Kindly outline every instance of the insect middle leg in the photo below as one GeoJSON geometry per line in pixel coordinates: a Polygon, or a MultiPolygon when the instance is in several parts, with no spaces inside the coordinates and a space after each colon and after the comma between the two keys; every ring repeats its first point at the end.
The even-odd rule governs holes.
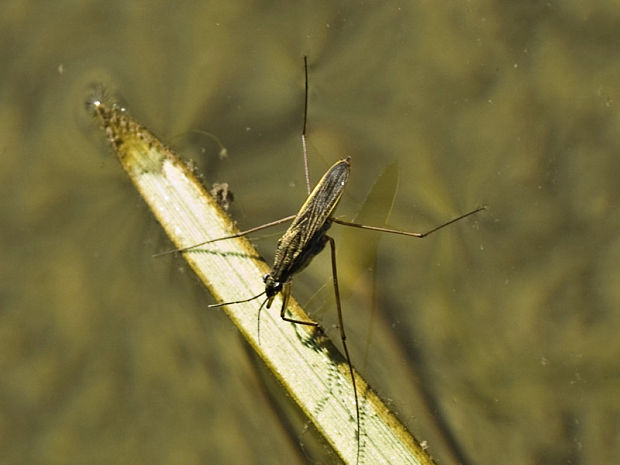
{"type": "Polygon", "coordinates": [[[447,226],[457,222],[467,217],[487,209],[487,206],[482,206],[434,227],[431,229],[422,233],[405,231],[382,227],[371,226],[347,221],[336,218],[332,218],[332,222],[343,225],[363,229],[408,236],[419,238],[423,238],[447,226]]]}

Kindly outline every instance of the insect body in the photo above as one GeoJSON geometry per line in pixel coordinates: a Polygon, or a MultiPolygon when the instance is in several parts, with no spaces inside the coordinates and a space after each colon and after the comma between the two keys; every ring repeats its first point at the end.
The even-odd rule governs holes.
{"type": "Polygon", "coordinates": [[[272,271],[263,277],[265,284],[265,293],[267,297],[267,308],[269,308],[275,295],[279,292],[283,292],[284,300],[281,314],[284,320],[307,324],[306,323],[286,318],[284,314],[290,290],[290,283],[293,275],[306,267],[314,257],[323,250],[329,238],[326,233],[332,223],[331,215],[341,197],[350,172],[350,156],[334,164],[323,176],[300,209],[290,226],[278,242],[272,271]]]}

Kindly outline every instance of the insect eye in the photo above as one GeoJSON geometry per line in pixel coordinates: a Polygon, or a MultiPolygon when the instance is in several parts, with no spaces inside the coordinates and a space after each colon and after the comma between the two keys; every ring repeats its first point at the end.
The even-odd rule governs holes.
{"type": "Polygon", "coordinates": [[[267,273],[268,274],[264,274],[262,278],[264,283],[266,283],[268,278],[269,278],[269,274],[267,273]]]}

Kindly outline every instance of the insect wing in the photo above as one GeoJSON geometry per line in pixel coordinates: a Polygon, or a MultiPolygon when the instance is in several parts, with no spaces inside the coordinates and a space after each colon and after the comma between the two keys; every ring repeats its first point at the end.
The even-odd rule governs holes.
{"type": "Polygon", "coordinates": [[[349,157],[334,164],[323,176],[300,209],[292,224],[280,239],[278,243],[271,275],[275,282],[285,282],[294,274],[307,266],[313,257],[320,252],[325,244],[325,232],[329,226],[328,221],[341,196],[349,174],[349,157]]]}
{"type": "Polygon", "coordinates": [[[342,195],[345,186],[349,176],[350,168],[350,159],[347,158],[334,164],[325,174],[317,184],[314,189],[300,209],[295,219],[288,231],[296,230],[300,237],[297,245],[300,250],[305,248],[319,230],[323,227],[325,223],[331,215],[342,195]]]}

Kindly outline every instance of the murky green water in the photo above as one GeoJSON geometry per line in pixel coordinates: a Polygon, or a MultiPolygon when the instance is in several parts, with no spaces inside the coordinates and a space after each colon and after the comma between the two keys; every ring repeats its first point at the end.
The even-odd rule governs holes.
{"type": "MultiPolygon", "coordinates": [[[[530,3],[477,1],[464,3],[274,2],[5,2],[1,20],[0,210],[3,257],[0,272],[0,455],[3,463],[293,463],[337,461],[298,423],[289,424],[272,404],[236,330],[223,313],[205,308],[211,299],[179,259],[150,257],[169,245],[82,107],[89,84],[102,81],[122,98],[134,116],[188,158],[196,159],[207,181],[228,181],[236,196],[231,215],[248,227],[295,212],[304,196],[300,133],[303,98],[302,55],[309,54],[311,66],[310,136],[313,179],[344,154],[353,157],[352,180],[339,212],[352,217],[377,177],[391,162],[398,162],[400,179],[390,224],[420,231],[485,202],[489,211],[423,240],[383,236],[375,253],[363,231],[335,232],[342,258],[366,249],[363,270],[348,257],[340,260],[345,316],[354,362],[420,440],[425,440],[440,463],[615,463],[619,462],[620,398],[619,184],[620,8],[613,2],[530,3]],[[216,144],[195,129],[216,134],[230,153],[220,161],[216,144]]],[[[335,313],[312,294],[329,280],[328,256],[319,259],[295,281],[294,293],[336,338],[335,313]]],[[[276,238],[270,237],[256,244],[270,258],[276,238]]]]}

